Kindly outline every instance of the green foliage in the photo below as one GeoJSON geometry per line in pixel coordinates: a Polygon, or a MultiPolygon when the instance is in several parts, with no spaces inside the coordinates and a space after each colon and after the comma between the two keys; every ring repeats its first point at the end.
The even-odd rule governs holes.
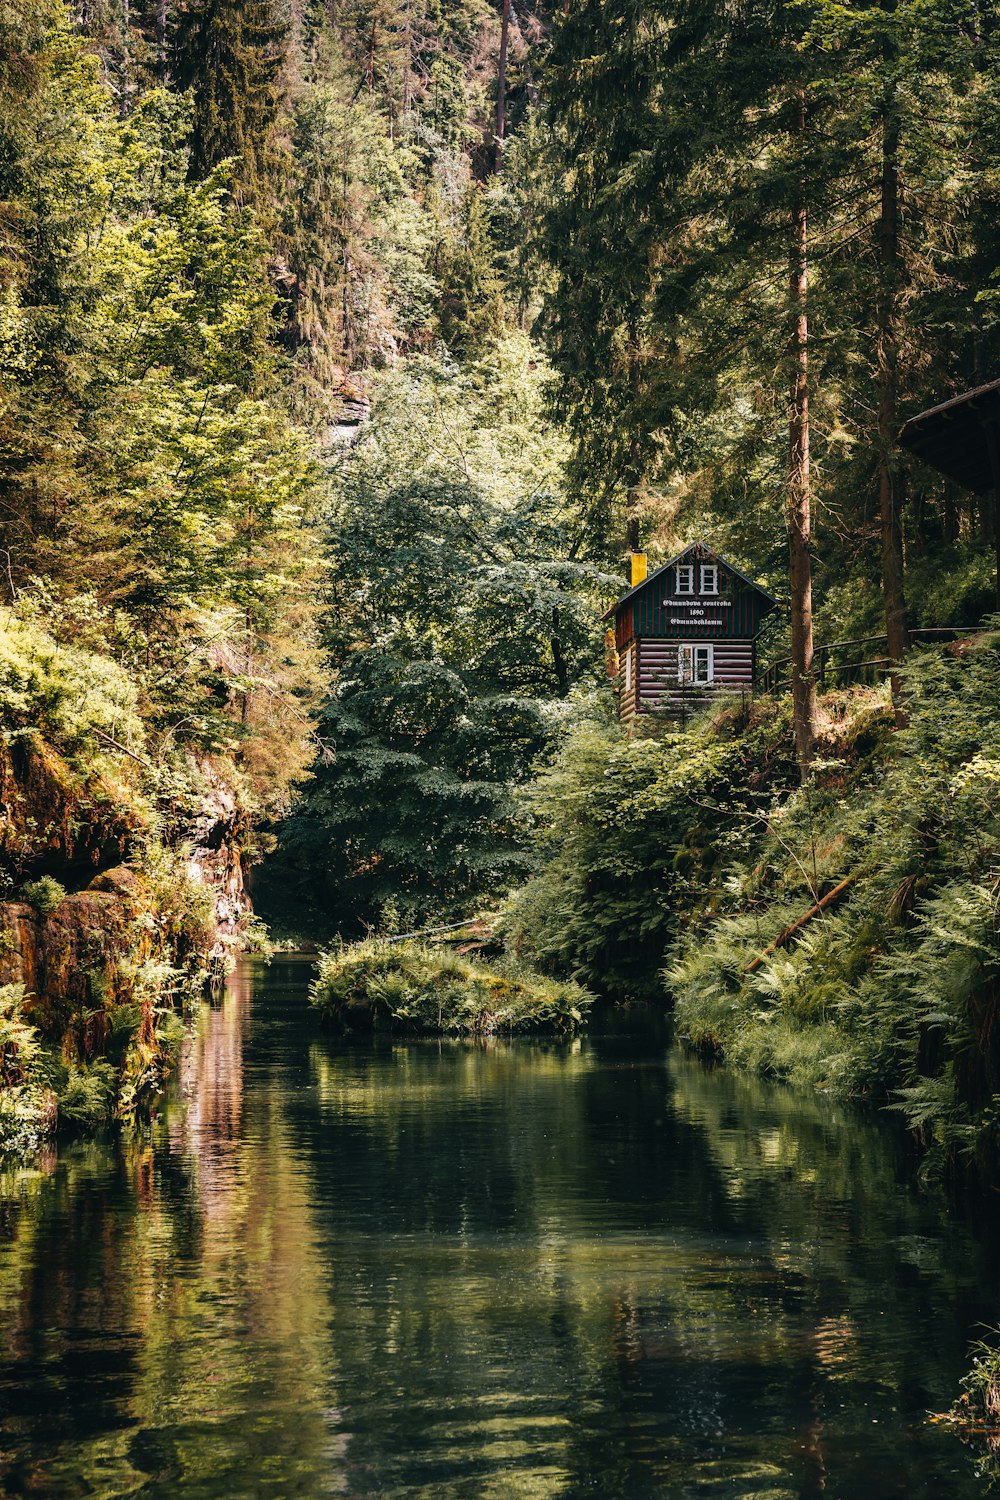
{"type": "Polygon", "coordinates": [[[0,1153],[19,1153],[32,1149],[53,1129],[56,1117],[54,1098],[45,1085],[42,1069],[42,1047],[37,1031],[24,1019],[25,995],[23,985],[0,985],[0,1153]]]}
{"type": "Polygon", "coordinates": [[[231,157],[237,161],[240,197],[250,201],[266,200],[274,170],[272,137],[281,102],[281,78],[287,29],[275,23],[272,6],[265,0],[190,0],[179,9],[173,37],[172,60],[181,88],[190,90],[196,110],[192,135],[192,169],[199,176],[231,157]]]}
{"type": "Polygon", "coordinates": [[[989,1176],[999,1155],[995,1105],[1000,1088],[1000,1058],[991,1039],[1000,977],[1000,928],[994,875],[1000,852],[1000,807],[996,785],[997,727],[992,707],[1000,675],[1000,657],[986,636],[961,657],[929,652],[907,671],[911,724],[893,742],[873,750],[840,726],[840,759],[818,769],[811,786],[788,793],[762,825],[747,855],[726,873],[718,917],[703,929],[681,934],[668,977],[682,1031],[694,1041],[750,1067],[832,1087],[881,1094],[895,1090],[899,1108],[940,1161],[959,1159],[989,1176]],[[786,928],[846,876],[855,882],[838,905],[814,916],[790,942],[748,968],[786,928]]]}
{"type": "Polygon", "coordinates": [[[26,1084],[32,1078],[40,1056],[40,1043],[35,1029],[24,1020],[25,991],[22,985],[0,985],[0,1081],[7,1087],[26,1084]]]}
{"type": "Polygon", "coordinates": [[[383,903],[394,899],[408,922],[463,912],[525,870],[524,822],[513,797],[577,693],[596,680],[600,644],[597,609],[600,574],[574,559],[559,437],[545,420],[546,371],[528,342],[518,336],[472,366],[419,359],[382,383],[369,436],[344,459],[328,524],[330,606],[327,637],[338,679],[318,726],[324,747],[313,781],[285,833],[285,849],[300,872],[301,887],[347,926],[376,922],[383,903]]]}
{"type": "Polygon", "coordinates": [[[505,919],[508,942],[529,961],[558,972],[569,972],[594,988],[617,997],[660,994],[658,968],[666,945],[679,926],[712,903],[711,885],[729,861],[746,846],[759,811],[767,806],[769,781],[790,773],[787,713],[767,709],[741,736],[733,733],[735,714],[724,710],[717,725],[708,718],[686,732],[666,731],[653,738],[625,739],[618,728],[586,722],[569,735],[551,767],[526,792],[526,803],[535,821],[539,872],[508,900],[505,919]],[[763,742],[770,745],[770,767],[762,773],[757,755],[763,742]]]}
{"type": "Polygon", "coordinates": [[[702,534],[773,582],[783,567],[790,336],[797,311],[789,297],[788,270],[796,208],[806,213],[813,520],[818,623],[827,639],[867,634],[880,607],[872,498],[881,456],[890,442],[915,608],[929,625],[950,623],[960,608],[983,609],[973,583],[992,523],[971,495],[957,494],[940,475],[900,454],[892,442],[899,420],[980,383],[996,363],[998,331],[991,284],[1000,256],[995,210],[997,19],[979,24],[963,4],[855,6],[825,0],[732,7],[692,0],[581,0],[556,25],[543,89],[546,129],[532,159],[542,184],[525,183],[535,206],[529,239],[549,273],[541,323],[562,378],[562,409],[574,437],[575,473],[592,506],[595,542],[615,544],[625,503],[642,517],[655,552],[702,534]],[[899,247],[889,250],[886,163],[899,175],[899,247]],[[936,582],[939,551],[962,556],[960,599],[936,582]],[[879,432],[878,393],[891,408],[891,433],[879,432]],[[836,606],[842,588],[850,593],[851,615],[836,606]],[[923,604],[924,585],[934,597],[933,617],[923,604]],[[878,356],[892,346],[891,373],[878,356]]]}
{"type": "Polygon", "coordinates": [[[824,731],[810,783],[800,786],[792,758],[786,709],[766,704],[708,715],[688,732],[627,740],[594,724],[578,728],[528,794],[537,829],[540,870],[506,905],[507,941],[531,962],[619,995],[657,993],[664,979],[682,1038],[743,1068],[825,1088],[891,1099],[932,1153],[931,1160],[992,1177],[1000,1160],[1000,1055],[994,1034],[1000,1000],[1000,736],[995,712],[1000,666],[995,637],[983,634],[956,651],[921,652],[906,671],[909,727],[893,735],[885,692],[836,693],[821,701],[824,731]]]}
{"type": "Polygon", "coordinates": [[[18,610],[0,607],[0,720],[7,735],[35,731],[63,752],[87,751],[91,759],[107,747],[108,736],[134,752],[144,747],[144,731],[138,712],[136,684],[123,668],[106,656],[71,643],[59,644],[29,600],[18,610]]]}
{"type": "Polygon", "coordinates": [[[372,938],[350,946],[337,946],[320,955],[318,974],[311,988],[311,1000],[324,1018],[348,1026],[388,1026],[397,1032],[482,1035],[531,1033],[574,1034],[585,1022],[593,997],[577,984],[559,982],[530,972],[492,969],[480,962],[416,941],[394,942],[372,938]]]}
{"type": "Polygon", "coordinates": [[[65,898],[66,891],[59,881],[48,875],[44,875],[35,880],[26,882],[22,885],[20,893],[22,899],[32,906],[43,916],[47,916],[56,909],[65,898]]]}
{"type": "MultiPolygon", "coordinates": [[[[979,1426],[994,1433],[1000,1425],[1000,1351],[995,1342],[979,1340],[972,1346],[972,1365],[960,1383],[963,1394],[955,1401],[950,1414],[952,1420],[962,1425],[979,1426]]],[[[999,1331],[992,1328],[990,1332],[995,1337],[999,1331]]]]}
{"type": "Polygon", "coordinates": [[[304,525],[318,475],[308,445],[277,404],[272,290],[265,273],[266,245],[249,212],[235,207],[222,166],[201,181],[188,181],[188,103],[161,90],[149,91],[123,119],[89,55],[65,23],[56,23],[41,48],[38,86],[28,106],[33,124],[0,159],[0,194],[12,205],[12,251],[4,284],[7,359],[1,395],[0,487],[5,495],[5,580],[12,599],[33,600],[62,654],[54,659],[44,642],[16,639],[5,668],[16,714],[18,692],[40,700],[67,674],[103,676],[92,697],[123,697],[174,749],[189,745],[244,761],[250,793],[269,809],[281,805],[308,757],[305,715],[317,668],[307,597],[315,557],[304,525]],[[77,655],[81,600],[91,600],[87,662],[77,655]],[[37,656],[36,680],[24,680],[20,655],[37,656]]]}
{"type": "Polygon", "coordinates": [[[58,1092],[58,1111],[60,1123],[74,1129],[91,1129],[107,1122],[113,1113],[118,1077],[116,1067],[106,1059],[97,1059],[90,1063],[69,1066],[67,1081],[58,1092]]]}

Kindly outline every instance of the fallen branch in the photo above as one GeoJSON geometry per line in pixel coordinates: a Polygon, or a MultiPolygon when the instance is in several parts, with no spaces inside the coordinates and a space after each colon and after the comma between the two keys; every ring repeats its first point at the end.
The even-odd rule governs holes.
{"type": "Polygon", "coordinates": [[[844,894],[855,881],[856,875],[851,875],[843,880],[817,902],[802,916],[783,930],[779,935],[761,954],[745,967],[744,974],[754,973],[769,956],[782,947],[814,917],[830,906],[844,894]]]}
{"type": "Polygon", "coordinates": [[[381,941],[392,943],[411,940],[474,927],[474,925],[487,919],[482,915],[478,915],[459,922],[433,927],[427,927],[411,932],[384,937],[381,941]]]}
{"type": "Polygon", "coordinates": [[[156,769],[146,757],[138,754],[122,744],[109,734],[94,725],[91,731],[119,752],[131,758],[149,769],[156,769]]]}

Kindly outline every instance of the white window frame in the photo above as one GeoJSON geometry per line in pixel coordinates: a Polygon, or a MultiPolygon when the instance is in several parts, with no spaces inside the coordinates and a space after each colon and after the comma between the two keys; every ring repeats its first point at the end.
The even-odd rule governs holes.
{"type": "Polygon", "coordinates": [[[678,644],[677,671],[678,681],[683,685],[695,687],[711,686],[714,682],[714,648],[711,642],[690,642],[678,644]]]}
{"type": "Polygon", "coordinates": [[[719,594],[719,570],[717,564],[706,564],[702,563],[700,569],[700,586],[702,594],[715,595],[719,594]]]}
{"type": "Polygon", "coordinates": [[[632,686],[632,657],[631,648],[627,648],[624,659],[624,691],[629,692],[632,686]]]}
{"type": "Polygon", "coordinates": [[[675,569],[675,591],[676,595],[693,596],[695,592],[695,568],[693,564],[676,564],[675,569]]]}

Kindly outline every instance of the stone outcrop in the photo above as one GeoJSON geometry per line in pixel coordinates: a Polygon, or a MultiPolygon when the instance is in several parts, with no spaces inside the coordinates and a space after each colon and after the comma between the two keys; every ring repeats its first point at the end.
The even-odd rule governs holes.
{"type": "Polygon", "coordinates": [[[207,764],[201,764],[199,769],[208,792],[191,828],[191,851],[187,866],[188,877],[196,883],[212,889],[215,904],[214,919],[215,934],[211,957],[218,962],[233,954],[239,945],[241,934],[253,912],[247,888],[247,861],[243,845],[247,831],[244,815],[234,792],[207,764]]]}
{"type": "Polygon", "coordinates": [[[137,920],[143,907],[135,896],[109,889],[84,891],[68,895],[50,912],[42,914],[24,901],[0,904],[0,984],[22,984],[30,997],[25,1017],[49,1037],[67,1037],[77,1045],[72,1049],[88,1056],[103,1050],[105,1015],[110,1006],[128,999],[131,992],[129,965],[142,961],[151,951],[150,935],[137,920]]]}
{"type": "Polygon", "coordinates": [[[123,788],[111,786],[96,774],[82,778],[57,751],[35,734],[10,740],[0,737],[0,856],[24,878],[45,872],[72,886],[84,883],[93,872],[120,863],[147,821],[135,798],[123,794],[123,788]]]}
{"type": "Polygon", "coordinates": [[[49,874],[70,890],[50,911],[40,911],[23,899],[0,902],[0,984],[21,984],[30,997],[25,1017],[51,1039],[63,1038],[69,1052],[91,1057],[103,1051],[108,1010],[132,998],[135,972],[146,959],[198,966],[198,954],[221,966],[236,952],[252,910],[246,887],[245,815],[232,788],[205,763],[196,767],[205,795],[188,829],[175,880],[143,867],[142,818],[126,795],[115,799],[112,788],[94,778],[84,782],[51,747],[33,737],[7,744],[0,737],[0,853],[22,880],[49,874]],[[191,887],[208,890],[211,902],[190,900],[191,887]]]}

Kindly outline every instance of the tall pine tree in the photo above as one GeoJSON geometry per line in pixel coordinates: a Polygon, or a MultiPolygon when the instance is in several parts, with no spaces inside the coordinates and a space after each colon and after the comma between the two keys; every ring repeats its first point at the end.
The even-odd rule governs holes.
{"type": "Polygon", "coordinates": [[[183,0],[176,14],[172,42],[172,75],[177,87],[191,90],[195,111],[191,142],[191,176],[199,180],[223,160],[235,158],[234,191],[239,201],[261,207],[272,194],[277,167],[274,132],[282,100],[282,78],[287,27],[276,20],[270,0],[183,0]]]}

